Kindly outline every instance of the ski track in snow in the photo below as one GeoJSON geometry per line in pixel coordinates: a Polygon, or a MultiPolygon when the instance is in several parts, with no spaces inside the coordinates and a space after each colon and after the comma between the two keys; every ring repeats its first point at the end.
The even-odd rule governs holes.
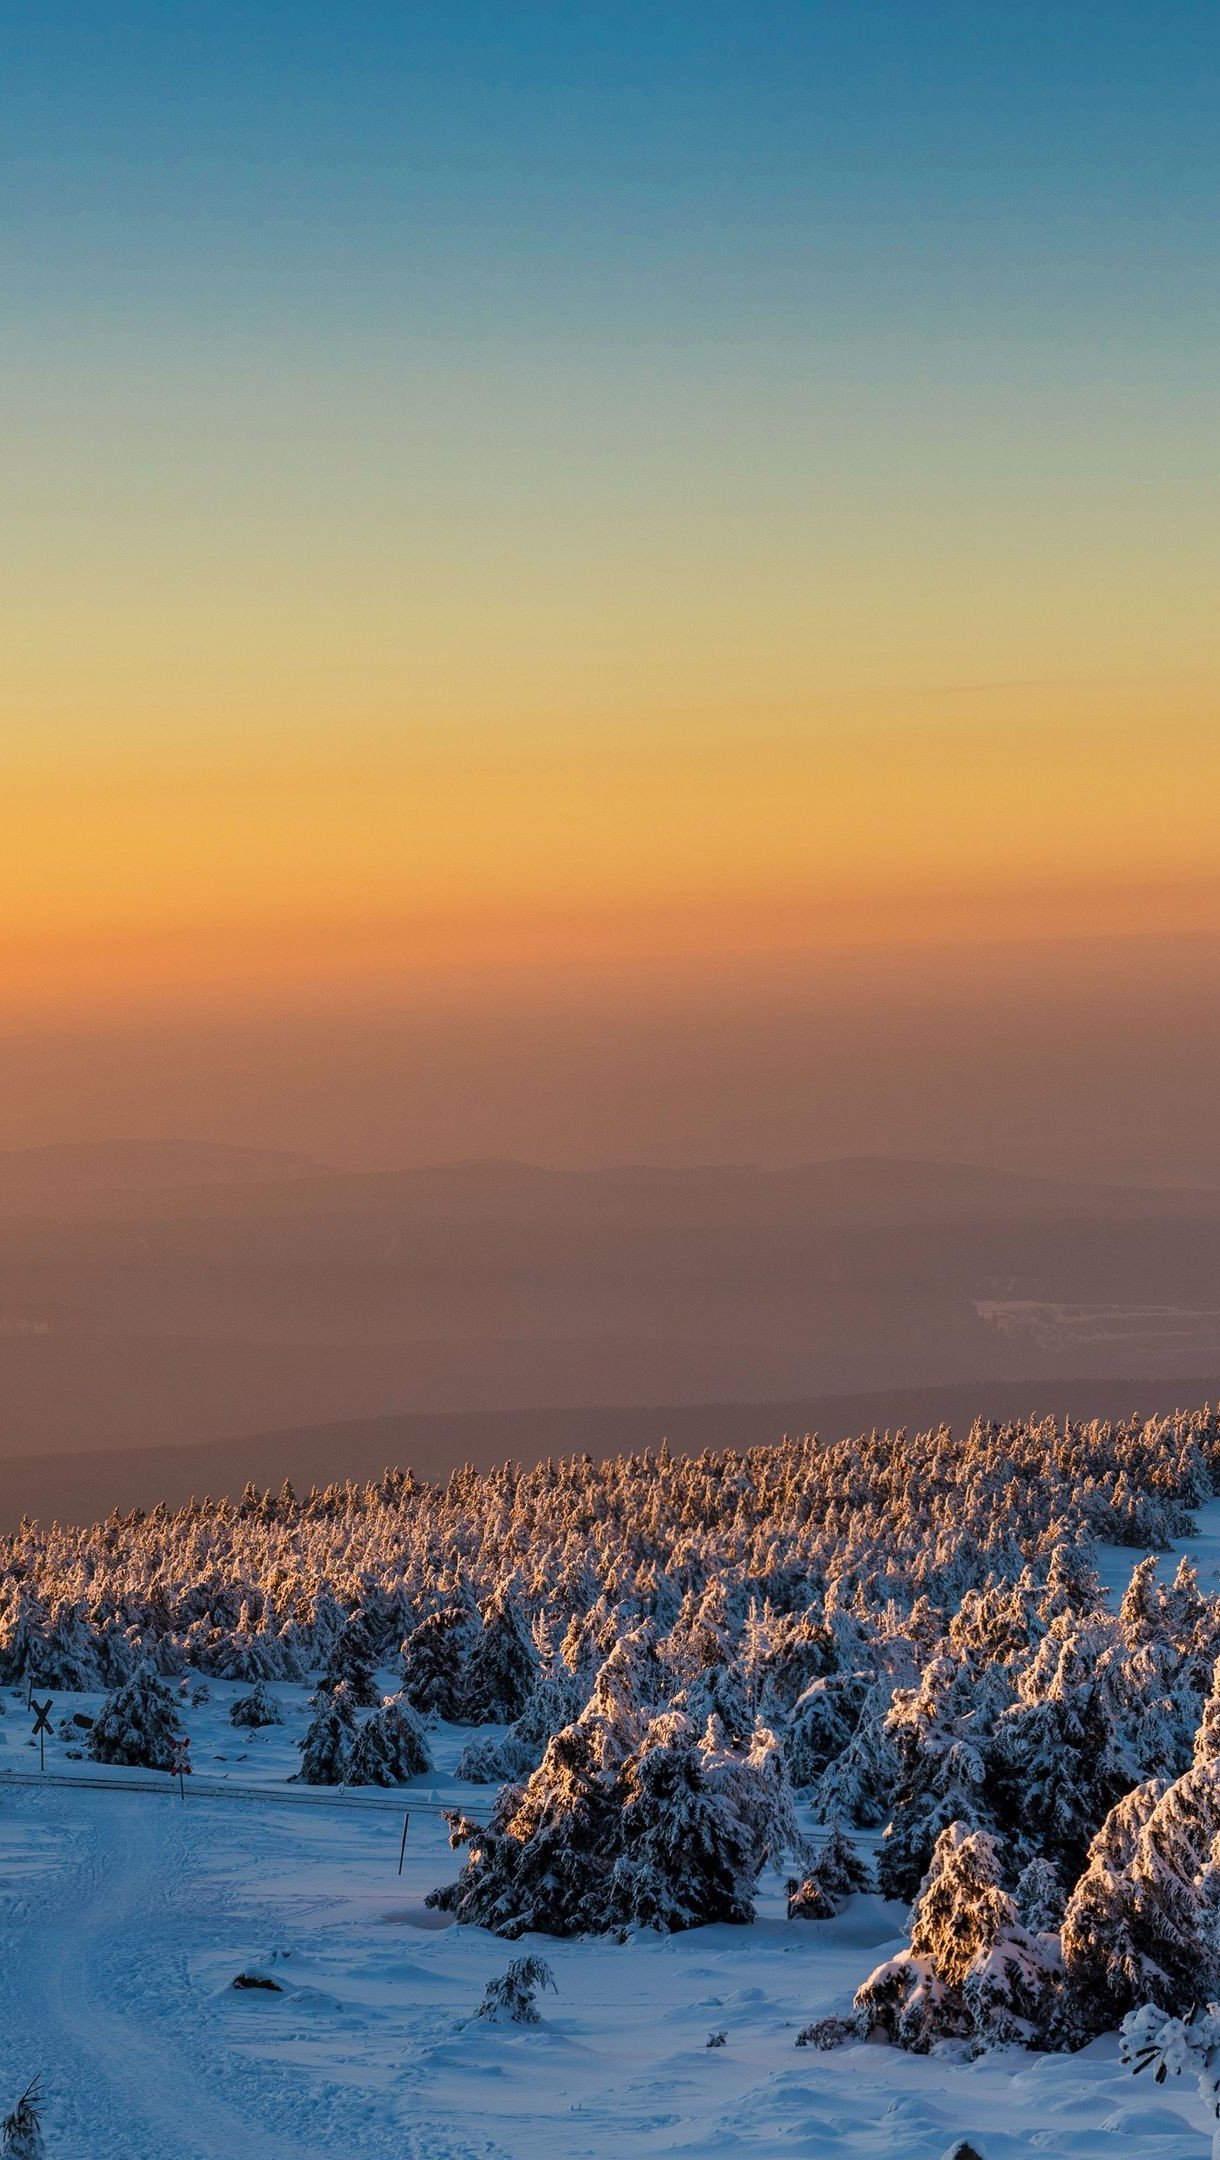
{"type": "MultiPolygon", "coordinates": [[[[55,1832],[52,1865],[4,1903],[0,1921],[0,2062],[14,2091],[38,2070],[48,2096],[47,2119],[55,2160],[285,2160],[340,2153],[393,2154],[396,2160],[460,2160],[474,2151],[443,2126],[396,2125],[388,2143],[385,2105],[373,2108],[349,2087],[303,2090],[300,2081],[216,2044],[218,1989],[199,1985],[192,1968],[211,1942],[233,1936],[232,1898],[219,1897],[198,1857],[211,1849],[209,1803],[182,1809],[169,1788],[161,1795],[31,1790],[5,1794],[5,1807],[38,1814],[41,1829],[55,1832]]],[[[238,1826],[229,1807],[225,1835],[238,1826]]]]}

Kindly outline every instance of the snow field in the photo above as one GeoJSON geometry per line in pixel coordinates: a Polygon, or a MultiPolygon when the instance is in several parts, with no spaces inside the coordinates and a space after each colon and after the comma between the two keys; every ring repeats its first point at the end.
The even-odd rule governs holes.
{"type": "MultiPolygon", "coordinates": [[[[902,1910],[860,1897],[834,1922],[786,1922],[782,1883],[766,1879],[754,1928],[712,1927],[660,1939],[503,1942],[482,1930],[452,1927],[422,1904],[426,1893],[458,1872],[438,1806],[455,1804],[481,1819],[495,1792],[452,1777],[467,1730],[441,1726],[431,1738],[438,1769],[397,1794],[286,1787],[309,1715],[305,1687],[276,1686],[285,1726],[239,1734],[226,1714],[241,1685],[210,1682],[211,1702],[184,1712],[196,1770],[184,1806],[169,1778],[67,1760],[57,1732],[41,1782],[23,1698],[7,1693],[0,1728],[0,2099],[43,2072],[51,2160],[515,2160],[600,2160],[638,2154],[717,2160],[732,2154],[938,2160],[956,2137],[970,2136],[990,2160],[1102,2160],[1135,2153],[1153,2160],[1204,2160],[1211,2138],[1193,2090],[1133,2082],[1110,2036],[1073,2057],[1002,2051],[969,2063],[868,2044],[826,2055],[793,2046],[808,2019],[843,2005],[871,1965],[901,1944],[902,1910]],[[487,1981],[528,1948],[551,1964],[560,1992],[542,1998],[543,2025],[524,2029],[470,2022],[487,1981]],[[243,1969],[276,1977],[283,1993],[232,1988],[243,1969]],[[405,1872],[397,1874],[403,1807],[412,1809],[405,1872]],[[725,2047],[707,2048],[710,2030],[726,2031],[725,2047]]],[[[60,1696],[52,1718],[97,1707],[100,1698],[60,1696]]]]}

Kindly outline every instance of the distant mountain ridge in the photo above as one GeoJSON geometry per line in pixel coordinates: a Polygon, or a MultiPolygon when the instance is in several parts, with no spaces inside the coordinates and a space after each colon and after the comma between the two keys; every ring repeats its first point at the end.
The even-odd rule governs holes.
{"type": "Polygon", "coordinates": [[[866,1222],[993,1216],[1220,1216],[1220,1192],[1198,1187],[1147,1187],[1070,1181],[965,1162],[865,1156],[831,1158],[768,1168],[748,1164],[624,1165],[570,1168],[494,1159],[367,1170],[336,1169],[294,1152],[189,1141],[60,1144],[0,1153],[0,1213],[95,1213],[111,1205],[119,1216],[157,1200],[163,1209],[237,1214],[279,1206],[291,1213],[406,1212],[461,1220],[486,1212],[506,1219],[561,1220],[580,1214],[597,1221],[629,1219],[766,1221],[808,1219],[866,1222]]]}
{"type": "Polygon", "coordinates": [[[385,1467],[412,1468],[423,1480],[442,1482],[452,1467],[466,1462],[484,1470],[511,1459],[524,1464],[584,1452],[596,1459],[656,1449],[664,1439],[676,1453],[773,1445],[784,1435],[817,1431],[830,1440],[870,1430],[928,1430],[946,1422],[962,1432],[978,1417],[1001,1420],[1046,1415],[1078,1419],[1163,1414],[1220,1400],[1219,1369],[1190,1381],[1083,1379],[1046,1383],[1006,1380],[755,1403],[702,1403],[526,1409],[520,1411],[391,1415],[244,1435],[193,1446],[0,1459],[0,1536],[25,1513],[44,1520],[101,1520],[111,1509],[180,1504],[190,1498],[236,1496],[247,1482],[277,1489],[287,1478],[302,1495],[311,1485],[374,1480],[385,1467]]]}
{"type": "Polygon", "coordinates": [[[502,1161],[472,1161],[385,1171],[346,1171],[290,1153],[180,1141],[37,1149],[0,1156],[0,1458],[98,1448],[139,1449],[219,1442],[227,1435],[387,1416],[521,1413],[535,1406],[778,1402],[1008,1378],[1055,1385],[1079,1373],[1186,1376],[1220,1370],[1220,1192],[1073,1183],[970,1164],[858,1157],[772,1169],[739,1164],[565,1169],[502,1161]]]}

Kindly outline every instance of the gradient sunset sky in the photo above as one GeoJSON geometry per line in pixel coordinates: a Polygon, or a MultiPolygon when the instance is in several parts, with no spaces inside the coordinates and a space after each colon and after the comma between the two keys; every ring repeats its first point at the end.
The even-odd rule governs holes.
{"type": "Polygon", "coordinates": [[[133,1133],[283,1142],[353,1162],[501,1151],[565,1160],[931,1151],[1138,1175],[1220,1175],[1207,1080],[1220,1026],[1217,245],[1220,16],[1207,5],[470,6],[49,5],[9,21],[3,44],[3,754],[0,772],[0,1145],[133,1133]]]}

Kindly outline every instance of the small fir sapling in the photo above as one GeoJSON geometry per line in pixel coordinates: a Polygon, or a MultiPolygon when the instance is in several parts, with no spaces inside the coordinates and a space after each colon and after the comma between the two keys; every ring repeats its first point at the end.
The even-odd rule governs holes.
{"type": "Polygon", "coordinates": [[[803,1879],[788,1881],[787,1917],[820,1920],[834,1917],[853,1894],[870,1891],[875,1887],[871,1870],[840,1825],[836,1823],[803,1879]]]}
{"type": "Polygon", "coordinates": [[[88,1756],[99,1762],[169,1771],[176,1744],[184,1737],[174,1698],[159,1675],[148,1662],[138,1666],[132,1677],[105,1700],[86,1740],[88,1756]]]}
{"type": "Polygon", "coordinates": [[[542,1990],[558,1991],[551,1967],[537,1955],[529,1955],[512,1961],[505,1972],[488,1983],[483,2000],[475,2013],[475,2018],[521,2025],[538,2025],[542,2020],[537,2005],[537,1994],[542,1990]]]}
{"type": "Polygon", "coordinates": [[[860,2021],[854,2016],[830,2015],[814,2021],[798,2032],[794,2044],[799,2048],[812,2047],[820,2051],[830,2052],[863,2037],[860,2021]]]}
{"type": "Polygon", "coordinates": [[[13,2110],[0,2125],[0,2152],[9,2160],[46,2160],[46,2147],[42,2129],[42,2099],[40,2079],[36,2078],[21,2096],[13,2110]]]}
{"type": "Polygon", "coordinates": [[[312,1785],[338,1785],[345,1782],[351,1753],[357,1730],[353,1705],[345,1682],[341,1682],[332,1692],[321,1692],[314,1717],[300,1745],[301,1764],[295,1780],[312,1785]]]}
{"type": "Polygon", "coordinates": [[[283,1717],[278,1705],[269,1695],[264,1680],[258,1679],[249,1695],[234,1699],[229,1712],[230,1721],[235,1727],[258,1729],[283,1723],[283,1717]]]}
{"type": "Polygon", "coordinates": [[[345,1782],[352,1785],[394,1786],[404,1784],[412,1777],[426,1773],[432,1766],[421,1722],[404,1699],[400,1696],[389,1698],[361,1724],[348,1760],[345,1782]]]}
{"type": "Polygon", "coordinates": [[[1167,2077],[1188,2073],[1196,2077],[1199,2094],[1215,2124],[1212,2139],[1212,2160],[1220,2160],[1220,2004],[1210,2003],[1204,2008],[1194,2007],[1186,2017],[1169,2017],[1157,2006],[1149,2003],[1126,2015],[1120,2029],[1120,2059],[1137,2074],[1152,2067],[1156,2083],[1164,2083],[1167,2077]]]}
{"type": "Polygon", "coordinates": [[[706,2042],[706,2047],[710,2049],[718,2049],[727,2045],[727,2031],[719,2029],[709,2031],[706,2042]]]}

